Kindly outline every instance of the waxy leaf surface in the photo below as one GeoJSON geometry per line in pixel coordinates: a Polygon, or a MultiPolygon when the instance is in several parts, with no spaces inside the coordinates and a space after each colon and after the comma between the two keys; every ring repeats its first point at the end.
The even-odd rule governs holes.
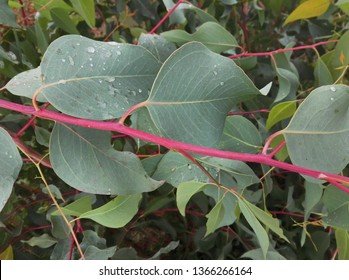
{"type": "Polygon", "coordinates": [[[119,44],[115,42],[99,42],[76,35],[67,35],[56,40],[48,47],[41,64],[41,70],[43,81],[45,87],[40,94],[44,94],[50,103],[63,113],[82,118],[103,120],[119,117],[130,107],[147,99],[149,91],[161,64],[152,54],[143,47],[127,44],[119,44]]]}
{"type": "Polygon", "coordinates": [[[155,81],[148,99],[144,104],[154,125],[162,136],[179,141],[206,146],[217,146],[223,131],[225,119],[227,114],[235,104],[261,94],[244,72],[231,60],[212,52],[200,43],[194,42],[185,45],[176,51],[166,60],[155,81]]]}
{"type": "Polygon", "coordinates": [[[81,127],[73,127],[56,123],[51,136],[50,147],[51,162],[54,170],[61,179],[71,186],[77,189],[88,193],[112,195],[127,195],[151,191],[159,187],[163,183],[151,179],[146,173],[140,161],[136,155],[129,152],[121,152],[114,150],[110,144],[111,136],[110,132],[94,130],[81,127]]]}

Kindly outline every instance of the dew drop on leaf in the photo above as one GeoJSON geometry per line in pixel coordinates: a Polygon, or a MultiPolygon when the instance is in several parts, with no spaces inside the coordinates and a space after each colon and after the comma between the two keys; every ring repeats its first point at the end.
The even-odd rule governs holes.
{"type": "Polygon", "coordinates": [[[330,90],[333,92],[336,92],[336,88],[332,86],[331,88],[330,86],[330,90]]]}
{"type": "Polygon", "coordinates": [[[224,82],[220,82],[220,85],[223,86],[224,84],[224,82]]]}
{"type": "Polygon", "coordinates": [[[214,73],[212,74],[217,75],[217,72],[215,71],[212,72],[214,73]]]}
{"type": "Polygon", "coordinates": [[[73,58],[70,56],[68,56],[68,57],[70,64],[70,65],[74,66],[75,63],[74,62],[73,58]]]}
{"type": "Polygon", "coordinates": [[[93,47],[88,47],[87,50],[88,53],[95,53],[95,48],[93,47]]]}
{"type": "Polygon", "coordinates": [[[117,56],[118,55],[121,55],[121,52],[120,51],[116,51],[117,56]]]}

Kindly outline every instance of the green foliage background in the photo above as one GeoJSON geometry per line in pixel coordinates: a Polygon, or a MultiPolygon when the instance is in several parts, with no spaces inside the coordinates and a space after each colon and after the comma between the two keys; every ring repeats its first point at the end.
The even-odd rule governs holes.
{"type": "MultiPolygon", "coordinates": [[[[137,107],[124,123],[130,127],[182,142],[241,153],[260,154],[269,136],[278,134],[269,145],[274,149],[285,140],[287,144],[275,155],[276,159],[309,169],[348,176],[349,150],[347,143],[349,133],[347,71],[349,60],[349,1],[198,0],[183,3],[157,28],[156,35],[148,34],[175,4],[170,0],[100,0],[0,1],[0,99],[31,106],[33,97],[38,90],[37,102],[50,102],[48,109],[81,118],[108,121],[121,118],[133,105],[137,107]]],[[[53,204],[45,186],[45,181],[73,228],[86,259],[349,259],[349,194],[338,188],[338,181],[324,181],[266,165],[186,153],[176,151],[118,133],[56,123],[38,117],[22,132],[31,117],[0,107],[0,259],[81,259],[61,214],[53,204]],[[43,159],[40,169],[30,161],[23,161],[29,154],[33,160],[43,159]]]]}

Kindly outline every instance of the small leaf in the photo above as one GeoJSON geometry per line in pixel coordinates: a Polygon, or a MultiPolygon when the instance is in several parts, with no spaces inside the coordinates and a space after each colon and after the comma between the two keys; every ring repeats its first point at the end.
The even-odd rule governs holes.
{"type": "Polygon", "coordinates": [[[265,230],[261,225],[254,214],[251,210],[247,205],[245,200],[239,199],[239,206],[242,213],[249,224],[252,228],[259,242],[261,248],[263,259],[266,259],[267,251],[268,253],[269,243],[269,238],[265,230]]]}
{"type": "Polygon", "coordinates": [[[259,95],[260,93],[243,71],[231,60],[210,51],[200,43],[194,42],[185,45],[174,52],[166,61],[157,76],[148,99],[142,105],[146,107],[153,123],[163,137],[194,144],[211,147],[217,145],[223,130],[226,115],[235,104],[259,95]]]}
{"type": "Polygon", "coordinates": [[[314,73],[316,85],[319,87],[325,85],[329,85],[333,84],[334,81],[331,73],[327,66],[321,57],[319,57],[316,62],[315,64],[314,73]]]}
{"type": "Polygon", "coordinates": [[[304,185],[305,191],[305,197],[303,205],[304,207],[304,220],[308,219],[313,209],[320,201],[322,197],[323,191],[323,186],[319,184],[309,183],[311,182],[306,181],[304,185]]]}
{"type": "Polygon", "coordinates": [[[195,182],[184,182],[180,184],[179,184],[177,188],[176,198],[177,204],[178,209],[182,216],[185,216],[185,209],[188,202],[193,195],[201,191],[208,185],[207,183],[195,182]]]}
{"type": "Polygon", "coordinates": [[[276,68],[277,75],[279,84],[279,89],[276,97],[274,101],[274,103],[279,102],[287,97],[291,96],[292,99],[293,95],[294,97],[297,90],[299,84],[299,80],[297,76],[291,71],[286,69],[280,68],[276,68]]]}
{"type": "Polygon", "coordinates": [[[278,219],[274,218],[273,218],[271,214],[262,210],[253,204],[249,202],[245,199],[244,202],[248,208],[252,211],[256,218],[272,231],[278,235],[279,237],[288,242],[289,242],[287,238],[283,233],[282,229],[280,227],[278,219]]]}
{"type": "MultiPolygon", "coordinates": [[[[82,214],[92,210],[91,203],[91,198],[89,195],[85,195],[80,198],[69,204],[63,207],[61,207],[62,212],[66,215],[74,216],[78,216],[82,215],[82,214]]],[[[57,210],[53,212],[52,211],[51,215],[60,215],[60,212],[57,210]]]]}
{"type": "Polygon", "coordinates": [[[14,142],[11,137],[7,132],[7,131],[0,127],[0,144],[1,142],[0,149],[0,212],[1,212],[10,196],[12,192],[13,185],[17,178],[22,166],[22,159],[14,142]]]}
{"type": "Polygon", "coordinates": [[[40,247],[41,248],[48,248],[56,244],[57,242],[57,240],[49,235],[45,233],[40,236],[35,236],[30,239],[26,241],[22,241],[23,243],[27,243],[28,245],[33,247],[36,246],[40,247]]]}
{"type": "Polygon", "coordinates": [[[79,32],[76,27],[69,15],[69,11],[65,10],[67,9],[59,8],[52,8],[54,9],[50,9],[50,13],[53,20],[57,27],[61,28],[62,29],[66,32],[70,34],[79,34],[79,32]]]}
{"type": "MultiPolygon", "coordinates": [[[[37,68],[26,71],[20,73],[14,77],[6,84],[5,88],[13,94],[18,96],[22,96],[27,97],[31,99],[36,91],[43,85],[42,80],[40,67],[37,67],[37,68]]],[[[42,102],[47,102],[47,100],[44,95],[38,95],[37,100],[37,101],[42,102]]]]}
{"type": "Polygon", "coordinates": [[[332,1],[330,0],[307,0],[298,6],[287,18],[283,25],[284,26],[289,23],[297,20],[310,18],[319,16],[325,13],[329,7],[332,1]]]}
{"type": "Polygon", "coordinates": [[[349,232],[345,230],[339,229],[335,229],[335,234],[338,251],[338,259],[341,260],[349,260],[349,232]]]}
{"type": "Polygon", "coordinates": [[[262,145],[261,135],[254,124],[246,118],[241,116],[228,116],[226,119],[222,137],[219,144],[219,149],[233,151],[243,153],[257,153],[262,145]]]}
{"type": "Polygon", "coordinates": [[[139,46],[143,46],[145,48],[155,56],[159,61],[164,62],[176,49],[176,45],[171,42],[168,41],[164,38],[158,35],[154,34],[144,34],[144,33],[139,37],[138,44],[139,46]]]}
{"type": "Polygon", "coordinates": [[[102,131],[56,123],[51,135],[50,148],[50,159],[54,170],[57,175],[68,184],[75,188],[88,193],[111,195],[126,195],[151,191],[156,189],[164,182],[159,182],[152,179],[147,175],[139,159],[136,155],[129,152],[120,152],[113,149],[110,143],[111,137],[111,132],[102,131]]]}
{"type": "Polygon", "coordinates": [[[104,205],[96,209],[90,211],[83,214],[78,218],[82,219],[85,218],[90,219],[104,226],[112,228],[120,228],[125,226],[135,216],[138,211],[138,207],[140,202],[142,198],[142,194],[134,194],[136,195],[124,196],[119,196],[115,198],[111,201],[104,205]]]}
{"type": "Polygon", "coordinates": [[[95,27],[96,16],[95,15],[95,5],[93,0],[70,0],[70,1],[77,12],[83,17],[86,22],[91,28],[95,27]]]}
{"type": "Polygon", "coordinates": [[[267,131],[276,124],[281,121],[288,118],[292,117],[296,111],[297,107],[296,106],[296,102],[294,101],[288,101],[290,102],[286,102],[280,103],[274,106],[273,107],[270,112],[267,119],[266,125],[266,129],[267,131]]]}
{"type": "Polygon", "coordinates": [[[235,48],[239,46],[236,40],[231,33],[230,33],[224,28],[219,24],[215,22],[207,22],[198,27],[196,33],[190,34],[182,30],[173,30],[161,33],[161,37],[162,36],[169,41],[173,42],[180,46],[186,43],[195,41],[200,42],[212,51],[218,53],[224,52],[224,51],[235,48]]]}
{"type": "Polygon", "coordinates": [[[225,211],[223,203],[224,197],[221,197],[223,198],[219,201],[218,202],[206,216],[207,217],[206,230],[205,237],[211,233],[213,233],[219,226],[225,214],[225,211]]]}

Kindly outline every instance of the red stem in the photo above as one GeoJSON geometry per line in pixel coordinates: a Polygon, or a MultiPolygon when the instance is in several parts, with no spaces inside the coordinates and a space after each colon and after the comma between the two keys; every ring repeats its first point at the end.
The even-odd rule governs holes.
{"type": "Polygon", "coordinates": [[[250,53],[245,52],[240,54],[229,56],[229,58],[233,59],[241,57],[251,57],[268,56],[272,56],[279,53],[282,53],[290,51],[294,51],[298,50],[309,49],[314,48],[321,45],[325,45],[330,43],[334,43],[338,41],[339,40],[328,40],[330,41],[323,42],[319,42],[311,45],[301,46],[290,48],[279,49],[272,51],[268,52],[250,53]]]}
{"type": "MultiPolygon", "coordinates": [[[[213,157],[223,158],[247,162],[250,162],[263,164],[305,175],[311,177],[328,181],[329,179],[335,181],[349,183],[349,178],[347,177],[311,169],[275,160],[266,155],[260,154],[250,154],[219,150],[211,148],[194,145],[173,140],[161,137],[125,126],[123,124],[89,120],[76,118],[60,113],[44,110],[36,111],[33,107],[14,103],[4,100],[0,100],[0,107],[26,114],[30,114],[62,123],[73,124],[79,126],[101,130],[113,131],[150,142],[158,144],[173,150],[180,150],[213,157]]],[[[341,186],[342,191],[349,193],[349,188],[341,186]]]]}
{"type": "Polygon", "coordinates": [[[156,31],[164,22],[175,10],[181,3],[185,1],[186,0],[179,0],[167,13],[156,25],[149,33],[150,34],[154,34],[156,31]]]}
{"type": "Polygon", "coordinates": [[[25,26],[30,26],[30,24],[27,18],[25,13],[23,0],[19,0],[19,1],[21,5],[21,12],[23,20],[25,26]]]}

